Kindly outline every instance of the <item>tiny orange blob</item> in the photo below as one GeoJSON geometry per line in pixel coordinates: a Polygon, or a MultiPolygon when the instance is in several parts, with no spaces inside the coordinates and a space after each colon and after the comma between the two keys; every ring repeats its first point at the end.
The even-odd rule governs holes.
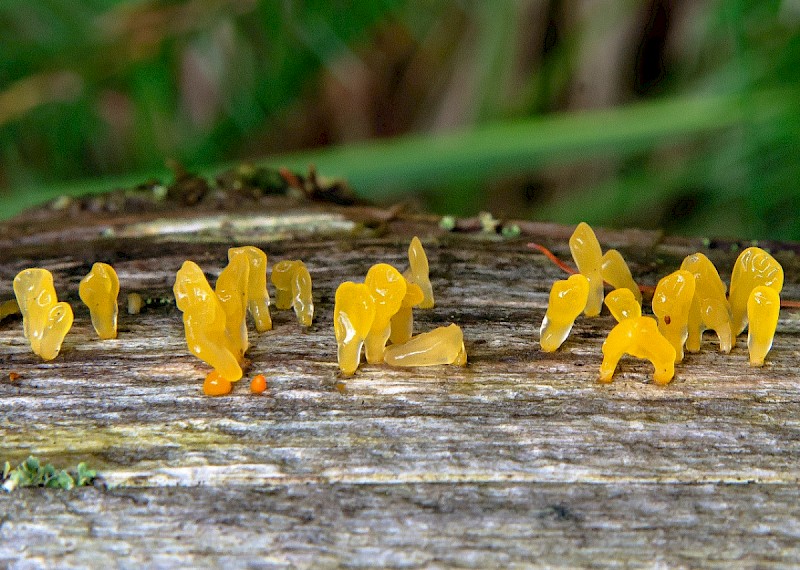
{"type": "Polygon", "coordinates": [[[203,391],[206,395],[213,396],[219,396],[229,394],[232,390],[232,383],[224,378],[215,370],[213,370],[207,375],[203,384],[203,391]]]}
{"type": "Polygon", "coordinates": [[[257,394],[264,393],[267,389],[267,382],[265,376],[262,374],[258,374],[251,380],[250,389],[252,393],[257,394]]]}
{"type": "Polygon", "coordinates": [[[11,371],[8,376],[10,381],[13,382],[19,379],[21,376],[19,373],[15,372],[11,371]]]}

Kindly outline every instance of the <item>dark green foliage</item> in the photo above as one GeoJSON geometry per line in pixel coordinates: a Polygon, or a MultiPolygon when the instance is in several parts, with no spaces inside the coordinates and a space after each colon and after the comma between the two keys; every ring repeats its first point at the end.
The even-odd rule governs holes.
{"type": "Polygon", "coordinates": [[[800,200],[800,13],[795,2],[772,0],[696,0],[611,1],[587,14],[572,13],[575,3],[455,0],[161,0],[125,1],[8,0],[0,5],[0,187],[15,189],[0,217],[63,192],[73,194],[132,185],[163,173],[164,159],[174,158],[205,175],[215,176],[234,160],[266,158],[258,165],[287,166],[302,173],[313,161],[321,174],[347,178],[360,196],[376,200],[422,192],[429,207],[443,214],[473,215],[488,208],[501,216],[625,226],[663,227],[669,231],[762,238],[800,238],[796,214],[800,200]],[[634,25],[612,89],[620,95],[597,106],[580,99],[580,74],[596,49],[592,38],[603,37],[613,46],[616,31],[634,25]],[[336,110],[352,93],[342,91],[334,101],[329,86],[338,82],[363,97],[364,136],[419,132],[393,142],[374,140],[328,150],[279,154],[338,141],[336,122],[350,119],[336,110]],[[463,107],[447,125],[462,125],[457,134],[438,135],[437,120],[453,107],[463,107]],[[54,186],[93,177],[92,185],[54,186]]]}

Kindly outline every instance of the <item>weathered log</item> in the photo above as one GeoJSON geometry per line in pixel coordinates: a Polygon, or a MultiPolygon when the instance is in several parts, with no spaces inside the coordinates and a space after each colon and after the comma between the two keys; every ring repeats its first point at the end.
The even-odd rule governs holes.
{"type": "MultiPolygon", "coordinates": [[[[269,196],[252,205],[159,208],[136,214],[42,210],[0,226],[0,300],[10,298],[13,275],[28,266],[52,269],[60,297],[74,306],[76,321],[59,358],[45,364],[29,351],[18,317],[0,322],[0,460],[21,461],[31,453],[63,467],[85,460],[102,475],[95,488],[70,490],[24,489],[0,497],[0,565],[56,567],[108,566],[123,558],[132,566],[470,567],[525,566],[792,566],[800,564],[798,496],[800,391],[797,386],[798,319],[784,310],[776,342],[764,368],[749,368],[744,336],[729,355],[719,354],[709,335],[700,354],[688,355],[670,386],[653,385],[649,363],[623,358],[612,385],[597,383],[600,347],[613,318],[580,319],[564,347],[552,355],[539,352],[536,341],[551,282],[564,274],[542,255],[525,247],[530,240],[545,244],[567,260],[569,227],[520,222],[521,236],[507,239],[467,221],[446,232],[432,216],[358,206],[344,207],[269,196]],[[265,373],[270,387],[265,395],[250,394],[243,380],[228,397],[209,398],[200,389],[208,367],[188,353],[171,291],[174,274],[185,259],[193,259],[214,278],[224,265],[229,245],[259,245],[275,260],[304,259],[314,279],[315,323],[302,331],[290,311],[273,311],[274,330],[252,335],[248,374],[265,373]],[[419,234],[430,260],[437,307],[415,313],[418,332],[455,321],[464,330],[469,366],[402,369],[363,365],[352,379],[339,376],[332,327],[333,293],[342,280],[361,280],[371,264],[383,261],[404,268],[409,238],[419,234]],[[149,302],[139,315],[121,314],[118,340],[97,341],[77,293],[78,282],[96,260],[111,263],[119,273],[123,295],[138,291],[149,302]]],[[[678,266],[683,255],[702,249],[727,278],[739,244],[664,237],[656,232],[597,231],[603,246],[621,248],[639,281],[649,285],[678,266]]],[[[769,244],[786,270],[785,299],[800,299],[794,244],[769,244]]]]}

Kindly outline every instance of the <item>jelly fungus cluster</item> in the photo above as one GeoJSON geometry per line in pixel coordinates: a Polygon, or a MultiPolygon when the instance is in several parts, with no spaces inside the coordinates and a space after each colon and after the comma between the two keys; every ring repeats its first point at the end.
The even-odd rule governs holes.
{"type": "MultiPolygon", "coordinates": [[[[622,255],[614,249],[603,252],[592,228],[581,222],[568,241],[578,272],[553,284],[540,330],[540,345],[544,352],[555,352],[568,337],[579,314],[596,317],[605,303],[616,322],[603,344],[599,381],[610,383],[618,362],[626,354],[652,362],[656,384],[669,384],[685,352],[699,352],[704,330],[714,331],[722,353],[730,352],[737,336],[747,328],[750,365],[761,366],[772,345],[778,321],[784,275],[782,267],[769,253],[755,246],[744,250],[734,264],[729,291],[712,262],[700,252],[687,256],[677,270],[661,279],[655,287],[651,304],[653,316],[643,316],[642,293],[622,255]],[[614,288],[604,297],[604,283],[614,288]]],[[[339,368],[344,375],[354,375],[360,364],[363,350],[368,363],[404,367],[467,363],[462,330],[454,324],[414,335],[413,308],[428,309],[435,307],[426,254],[418,237],[412,238],[408,251],[409,268],[404,273],[383,262],[369,268],[363,283],[343,282],[336,290],[333,317],[339,368]]],[[[182,312],[188,350],[213,368],[202,385],[206,395],[225,395],[242,376],[249,343],[246,316],[249,312],[259,333],[272,330],[266,254],[254,246],[229,248],[227,265],[220,273],[213,290],[198,264],[187,260],[176,274],[173,290],[177,306],[182,312]]],[[[17,301],[0,302],[0,318],[20,311],[24,330],[33,352],[45,360],[55,359],[74,320],[71,305],[58,301],[51,272],[39,267],[22,270],[12,283],[17,301]]],[[[79,284],[79,296],[89,310],[93,327],[101,340],[117,337],[119,279],[110,264],[95,263],[79,284]]],[[[301,260],[285,260],[274,265],[271,275],[278,309],[293,309],[301,326],[311,326],[314,314],[311,275],[301,260]]],[[[136,315],[145,303],[140,294],[127,295],[127,312],[136,315]]],[[[250,383],[251,393],[263,393],[267,388],[266,377],[257,374],[250,383]]],[[[549,251],[536,246],[565,268],[549,251]]]]}
{"type": "Polygon", "coordinates": [[[360,364],[362,348],[365,349],[367,362],[371,364],[384,362],[392,366],[426,366],[444,364],[466,365],[466,355],[461,328],[454,324],[414,336],[412,307],[433,308],[434,298],[429,276],[428,260],[419,238],[413,237],[408,251],[409,269],[401,274],[396,268],[384,263],[373,265],[367,273],[364,283],[344,282],[336,289],[334,313],[334,331],[338,347],[338,364],[343,375],[353,375],[360,364]]]}
{"type": "MultiPolygon", "coordinates": [[[[244,356],[249,346],[246,315],[249,311],[258,332],[271,331],[270,299],[267,287],[267,255],[253,245],[228,249],[229,264],[221,271],[213,291],[202,271],[193,261],[186,261],[178,272],[173,289],[177,306],[182,312],[187,345],[190,352],[214,368],[206,378],[203,388],[207,395],[220,395],[230,393],[232,385],[243,377],[244,356]]],[[[299,321],[303,326],[310,326],[313,318],[312,285],[309,273],[302,261],[283,261],[273,267],[272,281],[277,291],[278,308],[294,307],[299,321]]],[[[260,393],[266,389],[266,379],[263,388],[253,392],[260,393]]]]}
{"type": "MultiPolygon", "coordinates": [[[[41,268],[29,268],[17,273],[13,285],[16,301],[6,301],[0,305],[0,318],[18,311],[23,315],[23,330],[33,352],[45,360],[52,360],[58,355],[65,337],[71,328],[74,320],[73,311],[68,303],[58,301],[52,275],[48,270],[41,268]]],[[[100,339],[115,339],[117,334],[117,325],[119,282],[115,271],[109,264],[95,263],[88,274],[80,281],[79,296],[89,309],[93,326],[100,339]]]]}
{"type": "Polygon", "coordinates": [[[554,283],[550,292],[549,303],[540,330],[540,344],[543,351],[552,352],[558,349],[567,338],[577,317],[583,312],[587,316],[598,316],[604,300],[604,281],[614,288],[605,298],[605,303],[617,323],[609,333],[602,347],[603,359],[600,370],[600,382],[610,382],[620,358],[625,354],[648,360],[654,365],[654,381],[659,384],[668,384],[674,378],[674,365],[683,361],[684,351],[699,352],[704,330],[713,330],[719,340],[719,351],[730,353],[736,336],[748,328],[748,345],[751,366],[761,366],[772,345],[778,321],[783,275],[782,267],[769,253],[755,246],[742,251],[734,265],[729,294],[713,263],[702,252],[686,256],[679,269],[661,279],[655,287],[651,306],[655,318],[642,315],[642,294],[621,254],[613,249],[603,254],[597,238],[587,223],[580,223],[568,242],[579,273],[554,283]]]}

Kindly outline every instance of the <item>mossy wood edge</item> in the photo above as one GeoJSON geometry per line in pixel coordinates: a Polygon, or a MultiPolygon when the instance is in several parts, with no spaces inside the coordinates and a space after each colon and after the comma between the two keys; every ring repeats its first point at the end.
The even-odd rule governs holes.
{"type": "MultiPolygon", "coordinates": [[[[12,297],[12,277],[23,268],[40,265],[53,271],[59,297],[75,307],[75,324],[58,359],[45,363],[30,353],[18,318],[0,322],[0,460],[21,461],[31,453],[62,467],[85,461],[103,477],[95,487],[63,491],[24,489],[0,496],[0,565],[76,567],[114,565],[121,559],[136,566],[222,566],[395,567],[604,566],[666,564],[671,566],[798,565],[800,402],[796,364],[800,325],[792,311],[783,310],[774,348],[762,369],[750,369],[743,335],[730,355],[720,355],[709,335],[700,354],[688,355],[670,386],[653,385],[649,362],[623,359],[611,386],[597,383],[601,344],[613,321],[606,312],[596,319],[580,318],[565,345],[553,355],[539,352],[536,341],[550,286],[564,272],[525,243],[537,240],[568,260],[569,227],[519,222],[523,234],[513,240],[479,231],[479,223],[462,222],[455,233],[439,229],[437,217],[365,207],[344,207],[271,197],[244,211],[180,209],[142,214],[95,214],[72,218],[66,212],[40,211],[0,225],[0,300],[12,297]],[[274,330],[251,336],[249,378],[263,372],[270,386],[264,395],[252,395],[243,379],[229,397],[209,398],[200,389],[207,367],[186,351],[180,314],[170,300],[174,274],[186,258],[196,261],[213,279],[227,261],[227,247],[248,244],[263,248],[271,261],[302,258],[314,278],[315,323],[303,331],[291,311],[273,311],[274,330]],[[421,237],[429,259],[437,307],[416,313],[417,332],[454,322],[463,328],[470,365],[403,370],[363,365],[352,379],[338,376],[331,320],[335,287],[344,280],[361,280],[372,263],[387,262],[403,269],[411,236],[421,237]],[[120,314],[118,340],[97,341],[86,308],[78,300],[78,283],[96,260],[113,264],[120,277],[122,296],[135,291],[150,301],[140,315],[120,314]]],[[[737,244],[662,237],[658,232],[597,231],[602,246],[620,248],[640,282],[652,285],[694,250],[707,253],[728,280],[737,244]]],[[[796,244],[768,244],[787,272],[783,298],[800,299],[796,244]]]]}

